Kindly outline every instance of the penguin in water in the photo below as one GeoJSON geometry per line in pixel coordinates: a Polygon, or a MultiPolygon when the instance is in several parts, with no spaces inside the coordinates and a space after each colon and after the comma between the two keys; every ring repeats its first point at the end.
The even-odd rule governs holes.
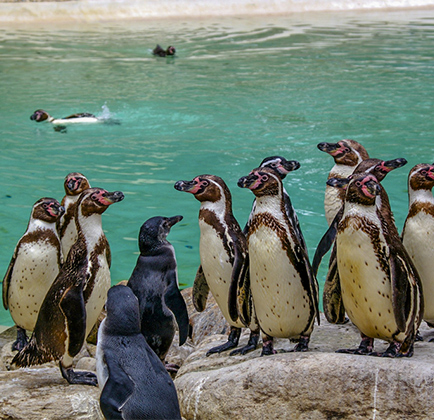
{"type": "Polygon", "coordinates": [[[250,327],[251,333],[247,345],[239,349],[233,350],[230,354],[244,354],[256,348],[259,337],[259,331],[250,296],[245,296],[245,305],[237,311],[236,295],[237,285],[241,283],[240,293],[249,293],[248,258],[246,239],[232,212],[232,200],[230,191],[225,182],[218,176],[205,174],[196,177],[190,181],[179,181],[174,185],[175,189],[193,194],[196,199],[201,203],[199,214],[200,240],[200,257],[201,263],[195,278],[193,288],[193,303],[198,312],[204,311],[209,290],[212,293],[224,317],[230,326],[228,341],[222,345],[210,349],[206,356],[235,348],[238,344],[242,326],[250,327]]]}
{"type": "MultiPolygon", "coordinates": [[[[359,143],[353,140],[345,139],[335,143],[322,142],[317,145],[318,149],[329,154],[333,157],[335,164],[329,172],[328,179],[333,178],[346,178],[353,173],[358,164],[364,160],[370,158],[365,148],[359,143]]],[[[325,210],[325,214],[328,225],[330,225],[336,214],[342,206],[344,201],[344,191],[326,185],[324,204],[325,210]]]]}
{"type": "Polygon", "coordinates": [[[65,177],[64,184],[65,195],[60,204],[65,208],[65,212],[58,221],[57,226],[62,247],[62,253],[65,260],[71,247],[77,241],[77,231],[74,218],[74,215],[76,211],[76,204],[81,193],[91,187],[88,180],[83,174],[76,172],[72,172],[65,177]]]}
{"type": "MultiPolygon", "coordinates": [[[[264,159],[259,166],[261,168],[265,168],[267,167],[275,170],[282,180],[283,181],[288,173],[296,170],[300,168],[300,164],[298,161],[294,160],[289,161],[280,156],[271,156],[264,159]]],[[[299,223],[297,215],[292,205],[291,200],[289,195],[283,187],[286,214],[287,213],[290,222],[293,226],[301,246],[307,251],[307,247],[299,223]]],[[[248,221],[243,231],[246,236],[248,231],[255,208],[255,201],[254,203],[248,221]]]]}
{"type": "MultiPolygon", "coordinates": [[[[329,262],[329,268],[324,285],[323,296],[323,303],[324,313],[328,321],[332,323],[341,324],[348,321],[345,315],[345,311],[342,300],[339,281],[339,274],[337,269],[336,250],[335,240],[337,232],[337,227],[343,215],[344,209],[343,205],[317,247],[312,265],[315,275],[317,274],[318,268],[322,258],[328,251],[333,244],[333,248],[329,262]]],[[[374,175],[379,182],[383,181],[387,174],[392,171],[405,165],[408,161],[403,158],[391,159],[393,160],[384,161],[377,159],[367,159],[363,161],[357,166],[352,175],[347,178],[331,178],[326,182],[332,187],[339,188],[345,193],[348,184],[353,176],[362,173],[368,173],[374,175]]],[[[376,204],[383,216],[389,223],[394,225],[395,221],[391,210],[388,196],[385,190],[380,183],[380,193],[376,199],[376,204]]]]}
{"type": "Polygon", "coordinates": [[[175,55],[176,51],[175,47],[171,46],[167,47],[167,48],[165,51],[158,43],[157,45],[153,50],[153,55],[155,55],[161,57],[171,56],[175,55]]]}
{"type": "Polygon", "coordinates": [[[307,253],[300,243],[294,228],[289,220],[285,210],[282,181],[275,171],[269,168],[257,168],[248,175],[239,179],[238,187],[251,189],[256,198],[256,204],[247,239],[248,244],[251,294],[259,325],[263,333],[263,343],[262,356],[276,353],[273,347],[273,337],[299,340],[293,351],[307,351],[310,338],[316,317],[319,325],[318,288],[317,280],[312,272],[307,253]]]}
{"type": "Polygon", "coordinates": [[[424,314],[423,318],[430,327],[434,327],[434,304],[432,300],[434,293],[434,248],[433,244],[434,232],[434,198],[432,193],[432,189],[434,185],[434,165],[421,163],[413,167],[409,172],[408,181],[409,211],[403,228],[402,237],[403,244],[411,258],[420,276],[423,288],[424,298],[424,314]]]}
{"type": "Polygon", "coordinates": [[[21,350],[28,342],[26,330],[33,331],[41,305],[47,292],[58,274],[63,261],[59,239],[56,228],[56,222],[64,212],[64,208],[54,198],[41,198],[33,206],[29,222],[26,231],[17,244],[3,281],[3,304],[6,310],[9,310],[17,328],[17,339],[12,346],[12,350],[21,350]]]}
{"type": "Polygon", "coordinates": [[[381,186],[373,174],[354,174],[347,188],[343,215],[338,227],[336,242],[337,265],[343,303],[348,316],[361,333],[362,341],[358,349],[347,349],[337,350],[341,353],[364,354],[389,357],[412,356],[415,337],[423,315],[423,299],[421,282],[418,274],[400,239],[395,225],[383,215],[376,203],[376,197],[380,194],[381,186]],[[388,341],[390,345],[384,353],[373,352],[374,338],[388,341]]]}
{"type": "Polygon", "coordinates": [[[97,362],[97,375],[99,386],[102,390],[100,398],[100,407],[106,419],[122,419],[126,420],[149,419],[181,419],[177,394],[173,381],[158,357],[152,350],[141,332],[139,303],[131,288],[121,285],[115,285],[108,292],[106,306],[107,315],[99,327],[96,356],[97,362]]]}
{"type": "MultiPolygon", "coordinates": [[[[141,325],[141,330],[151,348],[164,363],[166,355],[172,343],[176,331],[175,319],[179,330],[179,345],[183,345],[188,337],[189,325],[189,319],[186,304],[179,290],[177,267],[174,248],[166,239],[172,226],[182,220],[183,216],[168,217],[154,217],[148,220],[142,225],[139,235],[139,243],[140,255],[127,285],[132,289],[139,301],[141,325]]],[[[175,366],[167,365],[168,370],[177,370],[175,366]]]]}
{"type": "Polygon", "coordinates": [[[71,384],[97,385],[96,376],[90,372],[74,372],[72,368],[73,357],[78,354],[87,336],[94,325],[104,305],[110,284],[110,247],[102,229],[101,217],[105,210],[112,204],[123,200],[124,196],[121,191],[109,192],[100,188],[92,188],[86,190],[81,194],[78,202],[75,216],[78,238],[76,242],[72,247],[57,277],[48,291],[41,307],[33,334],[28,344],[13,358],[12,363],[19,367],[41,364],[51,361],[60,361],[60,369],[63,377],[71,384]]]}
{"type": "Polygon", "coordinates": [[[94,115],[89,113],[79,113],[73,114],[63,118],[56,118],[52,117],[49,113],[41,109],[37,109],[30,117],[30,119],[39,123],[45,121],[49,122],[55,125],[60,125],[80,123],[99,123],[104,120],[98,118],[94,115]]]}

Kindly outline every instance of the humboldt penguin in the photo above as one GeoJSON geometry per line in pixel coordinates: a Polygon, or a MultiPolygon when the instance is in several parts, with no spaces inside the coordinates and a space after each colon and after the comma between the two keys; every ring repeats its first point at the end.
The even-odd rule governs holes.
{"type": "Polygon", "coordinates": [[[55,125],[60,125],[80,123],[98,123],[104,121],[98,118],[94,115],[89,113],[79,113],[73,114],[63,118],[54,118],[47,112],[41,109],[37,109],[30,117],[30,119],[39,123],[45,121],[49,122],[55,125]]]}
{"type": "Polygon", "coordinates": [[[62,216],[64,209],[57,200],[50,198],[41,198],[33,206],[29,222],[26,231],[17,244],[3,281],[3,306],[9,310],[17,328],[17,339],[12,346],[12,350],[21,350],[27,343],[26,330],[33,331],[41,305],[47,292],[58,274],[63,261],[59,239],[56,228],[56,221],[62,216]]]}
{"type": "MultiPolygon", "coordinates": [[[[139,301],[141,325],[141,330],[149,345],[163,363],[171,345],[174,337],[177,323],[179,332],[179,346],[183,345],[187,339],[189,328],[189,319],[186,305],[179,289],[175,251],[170,242],[166,239],[172,226],[182,220],[182,215],[172,217],[154,217],[149,219],[142,225],[139,235],[139,244],[140,254],[135,267],[127,284],[133,291],[139,301]]],[[[167,364],[169,370],[176,367],[167,364]]]]}
{"type": "Polygon", "coordinates": [[[78,236],[77,240],[71,249],[57,277],[50,288],[42,304],[33,334],[27,346],[14,356],[12,363],[19,367],[45,363],[51,361],[60,361],[60,369],[63,377],[70,383],[96,385],[96,376],[89,372],[74,372],[72,368],[73,357],[79,352],[87,336],[94,325],[104,305],[110,284],[110,247],[102,229],[101,217],[105,210],[112,204],[123,200],[124,196],[121,191],[111,192],[98,188],[92,188],[86,190],[81,194],[77,204],[75,219],[78,236]]]}
{"type": "MultiPolygon", "coordinates": [[[[317,247],[312,266],[316,276],[317,271],[322,258],[334,243],[329,262],[329,267],[324,286],[323,295],[323,303],[324,313],[328,322],[339,324],[347,322],[340,291],[339,278],[339,274],[337,268],[335,238],[337,231],[337,227],[343,215],[344,206],[342,206],[325,234],[317,247]]],[[[385,161],[378,159],[367,159],[363,161],[357,166],[352,175],[347,178],[331,178],[326,182],[329,186],[340,189],[345,193],[348,184],[353,176],[362,173],[369,173],[375,176],[380,183],[386,176],[390,172],[405,165],[408,162],[403,157],[391,160],[385,161]]],[[[388,196],[384,188],[380,184],[380,193],[376,198],[376,205],[390,224],[394,224],[394,218],[390,206],[388,196]]]]}
{"type": "MultiPolygon", "coordinates": [[[[322,142],[317,145],[318,149],[329,154],[333,157],[335,164],[329,172],[328,179],[333,178],[347,178],[354,170],[359,163],[364,160],[370,158],[364,147],[359,143],[353,140],[345,139],[335,143],[322,142]]],[[[326,187],[324,200],[325,214],[328,225],[330,225],[339,209],[340,209],[344,201],[344,191],[331,187],[327,185],[326,187]]]]}
{"type": "Polygon", "coordinates": [[[107,315],[99,327],[96,353],[98,385],[101,389],[100,406],[105,418],[130,420],[143,419],[181,419],[177,394],[173,381],[158,357],[152,350],[141,332],[139,302],[130,288],[123,285],[117,285],[110,288],[107,296],[106,309],[107,315]]]}
{"type": "Polygon", "coordinates": [[[362,342],[358,348],[337,350],[342,353],[365,354],[390,357],[405,356],[412,356],[415,337],[423,315],[423,299],[421,282],[417,272],[399,237],[395,224],[385,217],[376,204],[376,198],[381,192],[380,184],[373,174],[354,174],[347,188],[343,215],[338,226],[336,241],[337,264],[343,304],[350,319],[361,332],[362,342]],[[387,341],[391,344],[384,353],[373,352],[374,338],[387,341]]]}
{"type": "Polygon", "coordinates": [[[171,46],[167,47],[167,48],[165,51],[160,45],[156,44],[158,45],[153,49],[153,55],[156,55],[162,57],[171,56],[175,55],[176,51],[175,47],[171,46]]]}
{"type": "Polygon", "coordinates": [[[65,177],[64,184],[65,195],[60,204],[65,208],[65,212],[58,221],[57,226],[61,242],[63,257],[66,258],[71,247],[77,239],[77,232],[74,217],[76,209],[76,204],[81,193],[90,187],[89,181],[87,179],[82,173],[74,172],[69,174],[65,177]]]}
{"type": "Polygon", "coordinates": [[[218,353],[234,348],[238,345],[242,327],[246,326],[250,328],[251,332],[247,345],[239,349],[234,350],[230,355],[239,353],[244,354],[256,348],[259,337],[259,331],[249,293],[248,258],[246,238],[232,212],[232,200],[230,191],[226,184],[220,177],[213,175],[200,175],[189,181],[178,181],[175,185],[175,189],[193,194],[196,199],[201,203],[199,214],[200,240],[200,259],[201,263],[195,278],[193,288],[193,304],[199,312],[204,311],[209,290],[212,293],[224,317],[230,325],[230,330],[228,341],[222,345],[210,349],[206,354],[218,353]],[[245,297],[245,306],[241,307],[241,313],[237,311],[236,295],[238,283],[240,293],[248,293],[245,297]]]}
{"type": "Polygon", "coordinates": [[[286,338],[299,341],[293,351],[307,351],[315,319],[319,322],[318,293],[318,283],[312,271],[306,251],[301,245],[294,228],[286,215],[282,181],[275,171],[269,168],[258,168],[238,181],[239,187],[251,189],[256,198],[256,204],[247,239],[248,243],[251,294],[259,325],[263,334],[263,343],[262,356],[276,353],[273,347],[273,338],[286,338]]]}
{"type": "Polygon", "coordinates": [[[433,243],[434,237],[434,201],[432,190],[434,183],[434,165],[426,164],[421,163],[413,167],[410,171],[408,179],[409,211],[404,226],[402,234],[402,241],[416,268],[420,276],[423,287],[424,299],[424,319],[430,327],[434,327],[434,302],[431,300],[434,295],[434,247],[433,243]]]}
{"type": "MultiPolygon", "coordinates": [[[[280,177],[282,181],[290,171],[294,171],[300,168],[300,164],[298,161],[294,160],[289,161],[280,156],[271,156],[264,159],[261,163],[259,167],[264,168],[268,167],[276,171],[276,172],[280,177]]],[[[283,188],[285,204],[285,209],[289,220],[293,226],[298,237],[300,244],[304,247],[307,253],[307,247],[299,223],[297,215],[292,205],[290,197],[284,187],[283,188]]],[[[252,210],[250,214],[248,222],[243,231],[245,235],[247,235],[249,226],[254,212],[255,202],[254,201],[252,210]]]]}

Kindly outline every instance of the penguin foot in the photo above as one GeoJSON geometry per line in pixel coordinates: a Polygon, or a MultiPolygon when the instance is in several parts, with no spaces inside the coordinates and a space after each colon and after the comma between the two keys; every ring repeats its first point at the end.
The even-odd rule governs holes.
{"type": "Polygon", "coordinates": [[[12,351],[21,351],[28,343],[28,338],[26,332],[26,330],[22,328],[17,326],[17,337],[16,341],[12,344],[12,351]]]}
{"type": "Polygon", "coordinates": [[[302,336],[298,341],[298,344],[291,350],[288,351],[291,352],[304,352],[308,351],[308,344],[310,340],[310,337],[306,336],[302,336]]]}
{"type": "Polygon", "coordinates": [[[233,350],[230,354],[230,356],[239,354],[244,355],[251,351],[256,350],[259,339],[259,333],[255,333],[251,332],[248,342],[245,346],[238,349],[233,350]]]}
{"type": "Polygon", "coordinates": [[[401,352],[402,344],[403,343],[396,342],[392,342],[386,350],[386,351],[382,353],[376,352],[372,352],[369,354],[370,356],[383,357],[395,358],[404,357],[412,357],[413,355],[413,348],[412,344],[406,352],[401,352]]]}
{"type": "Polygon", "coordinates": [[[63,378],[67,380],[69,384],[78,384],[96,386],[98,385],[97,377],[94,373],[90,372],[82,371],[76,372],[71,368],[65,368],[60,362],[60,368],[63,378]]]}
{"type": "Polygon", "coordinates": [[[180,368],[180,366],[175,364],[165,362],[165,367],[168,372],[172,374],[173,373],[175,373],[176,374],[180,368]]]}
{"type": "Polygon", "coordinates": [[[238,343],[234,343],[233,341],[228,340],[227,342],[222,345],[214,347],[207,351],[206,355],[207,357],[212,354],[219,353],[229,350],[237,346],[238,343]]]}
{"type": "Polygon", "coordinates": [[[277,352],[273,347],[273,341],[272,339],[270,340],[263,341],[263,346],[261,356],[266,356],[274,354],[277,354],[277,352]]]}
{"type": "MultiPolygon", "coordinates": [[[[424,341],[424,339],[422,335],[421,336],[419,329],[416,333],[415,337],[415,341],[424,341]]],[[[430,341],[434,340],[434,339],[430,339],[432,340],[428,340],[430,341]]]]}
{"type": "Polygon", "coordinates": [[[374,339],[369,337],[363,336],[362,335],[362,340],[358,348],[356,349],[341,349],[336,351],[336,353],[350,354],[361,355],[370,355],[373,351],[373,345],[374,339]]]}

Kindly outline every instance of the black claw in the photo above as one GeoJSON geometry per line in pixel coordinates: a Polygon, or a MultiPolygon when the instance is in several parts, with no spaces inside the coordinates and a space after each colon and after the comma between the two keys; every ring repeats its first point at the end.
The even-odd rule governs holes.
{"type": "Polygon", "coordinates": [[[64,368],[60,362],[60,368],[63,378],[67,380],[69,384],[78,384],[94,386],[98,385],[97,377],[94,373],[90,372],[82,371],[75,372],[72,368],[64,368]]]}

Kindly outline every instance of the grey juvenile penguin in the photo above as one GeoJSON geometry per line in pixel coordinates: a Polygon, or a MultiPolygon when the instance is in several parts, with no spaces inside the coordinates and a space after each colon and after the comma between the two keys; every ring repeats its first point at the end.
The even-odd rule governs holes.
{"type": "Polygon", "coordinates": [[[179,290],[177,267],[174,248],[166,239],[172,226],[182,220],[182,216],[168,217],[152,217],[142,225],[139,235],[139,243],[140,255],[127,285],[133,290],[139,301],[141,325],[141,330],[149,345],[163,362],[172,343],[176,328],[175,319],[179,330],[179,345],[184,344],[188,336],[189,324],[188,314],[185,302],[179,290]]]}
{"type": "Polygon", "coordinates": [[[180,410],[176,390],[173,382],[157,355],[153,352],[141,332],[139,302],[130,288],[122,285],[117,285],[109,289],[106,304],[107,315],[99,327],[96,358],[97,362],[97,374],[99,386],[102,390],[100,398],[100,407],[106,419],[140,420],[149,419],[159,419],[174,420],[181,419],[180,410]]]}

